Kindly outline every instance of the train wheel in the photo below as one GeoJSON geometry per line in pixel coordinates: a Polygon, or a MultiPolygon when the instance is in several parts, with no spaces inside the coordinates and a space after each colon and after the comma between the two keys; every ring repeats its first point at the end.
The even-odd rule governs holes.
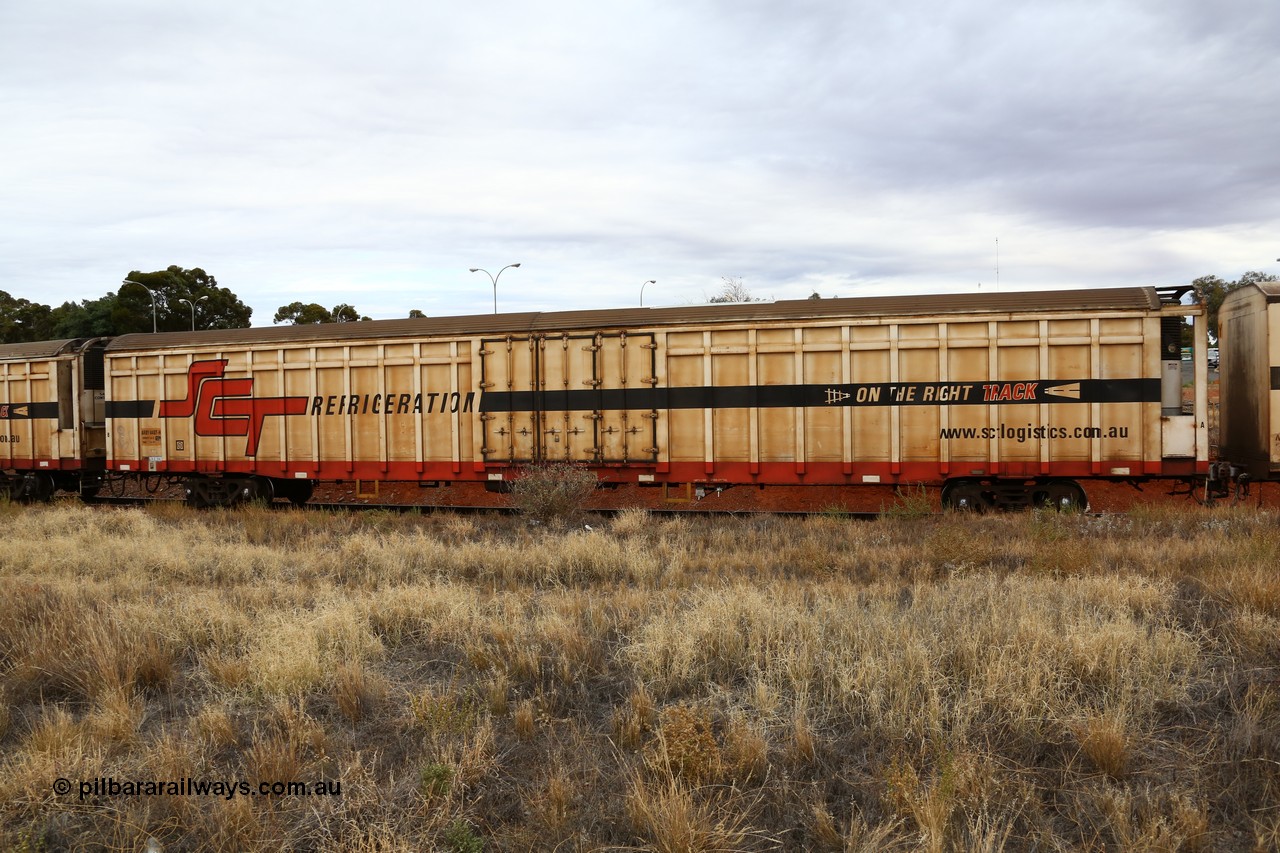
{"type": "Polygon", "coordinates": [[[18,488],[17,493],[18,498],[25,502],[50,502],[55,490],[55,482],[50,474],[39,472],[28,472],[23,478],[18,488]]]}
{"type": "Polygon", "coordinates": [[[945,486],[942,495],[942,502],[943,506],[957,511],[984,512],[990,505],[979,482],[973,481],[958,481],[945,486]]]}
{"type": "Polygon", "coordinates": [[[239,482],[238,501],[240,502],[269,505],[275,498],[275,488],[271,478],[254,476],[239,482]]]}
{"type": "Polygon", "coordinates": [[[1083,511],[1087,505],[1087,500],[1083,489],[1075,482],[1068,480],[1050,481],[1038,494],[1041,505],[1064,512],[1083,511]]]}
{"type": "Polygon", "coordinates": [[[211,506],[212,502],[207,478],[202,477],[192,477],[185,480],[184,484],[185,502],[188,506],[197,509],[204,509],[211,506]]]}

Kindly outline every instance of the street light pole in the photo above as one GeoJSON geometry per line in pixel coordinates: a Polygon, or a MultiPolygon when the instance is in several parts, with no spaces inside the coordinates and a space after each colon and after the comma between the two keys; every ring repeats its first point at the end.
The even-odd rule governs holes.
{"type": "Polygon", "coordinates": [[[149,293],[153,308],[153,335],[158,331],[157,316],[157,306],[154,292],[147,286],[139,282],[131,280],[124,280],[122,284],[133,284],[141,287],[149,293]]]}
{"type": "Polygon", "coordinates": [[[499,270],[496,276],[481,268],[470,268],[469,272],[483,272],[490,277],[493,287],[494,314],[498,314],[497,299],[497,282],[501,275],[506,269],[513,268],[518,268],[522,265],[519,262],[505,266],[499,270]]]}
{"type": "Polygon", "coordinates": [[[198,303],[208,299],[209,297],[206,293],[206,295],[199,297],[194,303],[190,300],[186,298],[179,298],[179,302],[185,303],[189,305],[191,312],[191,330],[195,332],[195,303],[198,303]]]}
{"type": "Polygon", "coordinates": [[[648,280],[642,284],[640,292],[640,307],[643,307],[643,300],[644,290],[647,285],[656,283],[656,280],[648,280]]]}

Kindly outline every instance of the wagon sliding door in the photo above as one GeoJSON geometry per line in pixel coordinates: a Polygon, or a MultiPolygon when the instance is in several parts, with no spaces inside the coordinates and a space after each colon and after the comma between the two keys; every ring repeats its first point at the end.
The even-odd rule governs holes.
{"type": "Polygon", "coordinates": [[[484,340],[481,348],[482,386],[488,398],[498,401],[483,417],[485,461],[519,463],[547,461],[566,461],[590,464],[618,464],[656,459],[657,414],[653,406],[655,347],[652,335],[562,333],[484,340]]]}
{"type": "Polygon", "coordinates": [[[486,397],[505,402],[482,414],[483,432],[482,452],[486,462],[530,462],[537,458],[537,438],[538,420],[533,403],[537,372],[536,340],[530,337],[510,337],[482,340],[480,352],[482,400],[486,397]]]}
{"type": "MultiPolygon", "coordinates": [[[[656,459],[657,414],[654,403],[656,345],[652,334],[598,333],[580,338],[570,338],[569,352],[580,347],[583,357],[575,360],[581,371],[568,374],[566,389],[577,392],[567,397],[573,410],[564,412],[590,440],[577,457],[566,457],[599,464],[649,463],[656,459]]],[[[551,350],[557,339],[547,338],[547,350],[551,350]]],[[[553,373],[547,372],[548,387],[553,383],[553,373]]]]}

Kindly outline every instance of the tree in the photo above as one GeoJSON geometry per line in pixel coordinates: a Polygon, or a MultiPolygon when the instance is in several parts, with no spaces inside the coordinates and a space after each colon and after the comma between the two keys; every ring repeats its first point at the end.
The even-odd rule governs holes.
{"type": "Polygon", "coordinates": [[[1205,306],[1207,327],[1211,342],[1216,344],[1218,335],[1218,313],[1227,295],[1233,291],[1251,284],[1257,284],[1278,281],[1276,276],[1256,271],[1248,271],[1237,281],[1225,281],[1214,275],[1203,276],[1192,281],[1192,298],[1194,303],[1205,306]]]}
{"type": "Polygon", "coordinates": [[[52,311],[52,318],[54,325],[54,338],[82,338],[114,336],[117,332],[111,316],[116,304],[116,295],[111,292],[98,299],[64,303],[52,311]]]}
{"type": "Polygon", "coordinates": [[[4,291],[0,291],[0,343],[12,343],[45,340],[54,337],[52,311],[49,306],[31,302],[26,299],[14,297],[4,291]]]}
{"type": "Polygon", "coordinates": [[[408,317],[412,319],[424,319],[427,315],[419,309],[413,309],[409,311],[408,317]]]}
{"type": "MultiPolygon", "coordinates": [[[[143,284],[155,294],[156,309],[156,326],[159,331],[187,331],[192,326],[192,308],[183,299],[190,301],[194,306],[196,329],[249,328],[252,310],[228,289],[218,287],[216,279],[200,268],[186,269],[173,265],[164,270],[148,273],[132,270],[125,279],[143,284]]],[[[118,333],[151,331],[151,298],[138,286],[123,283],[117,291],[117,304],[112,311],[112,317],[118,333]]]]}
{"type": "Polygon", "coordinates": [[[761,301],[753,298],[749,290],[745,285],[741,277],[727,277],[722,277],[722,288],[720,293],[709,300],[710,303],[724,304],[731,303],[743,303],[761,301]]]}
{"type": "Polygon", "coordinates": [[[278,309],[273,317],[273,323],[287,323],[297,325],[317,324],[333,322],[331,313],[322,306],[316,303],[304,303],[297,301],[278,309]]]}
{"type": "Polygon", "coordinates": [[[335,306],[331,311],[316,303],[296,302],[280,307],[274,315],[273,322],[300,325],[345,322],[368,321],[369,316],[361,316],[355,307],[345,303],[335,306]]]}

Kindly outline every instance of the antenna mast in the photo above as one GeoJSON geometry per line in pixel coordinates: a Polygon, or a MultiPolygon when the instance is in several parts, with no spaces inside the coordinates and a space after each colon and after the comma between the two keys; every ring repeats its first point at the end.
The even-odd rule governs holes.
{"type": "Polygon", "coordinates": [[[995,264],[996,286],[996,291],[999,292],[999,242],[998,237],[995,240],[995,264]]]}

